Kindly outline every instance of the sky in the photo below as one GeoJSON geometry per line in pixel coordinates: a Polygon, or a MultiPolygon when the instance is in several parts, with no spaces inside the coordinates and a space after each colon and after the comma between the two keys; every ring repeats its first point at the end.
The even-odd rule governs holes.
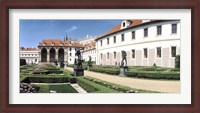
{"type": "Polygon", "coordinates": [[[91,36],[96,36],[101,35],[107,32],[112,28],[121,22],[121,20],[20,20],[20,47],[37,47],[39,43],[40,42],[44,39],[63,39],[66,35],[66,33],[69,38],[75,38],[77,39],[84,38],[88,35],[91,36]]]}

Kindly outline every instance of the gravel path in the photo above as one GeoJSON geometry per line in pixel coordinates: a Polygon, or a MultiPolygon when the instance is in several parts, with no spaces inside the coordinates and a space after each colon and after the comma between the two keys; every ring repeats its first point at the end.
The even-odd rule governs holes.
{"type": "MultiPolygon", "coordinates": [[[[84,71],[84,75],[87,76],[92,77],[106,81],[117,84],[130,87],[132,88],[136,88],[140,89],[156,91],[160,92],[171,93],[180,93],[180,81],[161,80],[150,80],[134,78],[126,77],[117,76],[105,74],[99,73],[88,71],[84,71]]],[[[73,71],[73,68],[67,67],[66,69],[70,71],[73,71]]]]}

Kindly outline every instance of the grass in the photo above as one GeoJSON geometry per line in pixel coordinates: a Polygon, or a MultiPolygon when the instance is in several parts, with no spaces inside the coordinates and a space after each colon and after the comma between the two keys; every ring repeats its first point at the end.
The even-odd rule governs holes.
{"type": "Polygon", "coordinates": [[[97,81],[101,81],[102,83],[106,83],[106,84],[114,86],[122,89],[129,90],[137,91],[137,93],[159,93],[161,92],[147,90],[140,89],[134,88],[132,88],[125,86],[113,83],[105,81],[91,77],[88,78],[90,78],[97,81]]]}
{"type": "Polygon", "coordinates": [[[63,85],[49,85],[49,89],[52,90],[56,91],[58,93],[78,93],[71,85],[67,84],[63,85]]]}
{"type": "Polygon", "coordinates": [[[77,92],[72,86],[68,84],[60,85],[40,85],[36,84],[38,85],[32,85],[35,87],[39,87],[39,91],[36,93],[50,93],[50,90],[56,91],[56,93],[77,93],[77,92]]]}

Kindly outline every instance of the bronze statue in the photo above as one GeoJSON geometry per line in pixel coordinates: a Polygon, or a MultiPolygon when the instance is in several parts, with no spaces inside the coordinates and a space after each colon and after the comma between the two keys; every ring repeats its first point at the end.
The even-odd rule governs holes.
{"type": "Polygon", "coordinates": [[[79,57],[75,59],[74,64],[74,76],[84,76],[84,70],[82,66],[82,62],[84,62],[84,60],[82,60],[81,53],[80,49],[78,48],[75,54],[75,55],[79,57]]]}
{"type": "Polygon", "coordinates": [[[122,51],[122,57],[121,66],[126,66],[127,66],[127,57],[126,59],[127,54],[126,51],[122,51]],[[124,65],[124,61],[125,61],[125,65],[124,65]]]}
{"type": "Polygon", "coordinates": [[[90,55],[89,57],[88,64],[89,66],[92,65],[92,60],[91,62],[92,59],[90,55]]]}
{"type": "Polygon", "coordinates": [[[75,54],[78,56],[78,59],[75,59],[74,65],[75,63],[76,67],[81,68],[82,68],[82,62],[84,62],[84,60],[82,60],[81,55],[80,49],[78,49],[75,54]]]}

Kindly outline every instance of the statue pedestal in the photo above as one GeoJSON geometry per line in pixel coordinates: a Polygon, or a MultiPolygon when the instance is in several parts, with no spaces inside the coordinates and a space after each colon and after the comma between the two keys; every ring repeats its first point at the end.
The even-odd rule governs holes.
{"type": "Polygon", "coordinates": [[[125,72],[128,71],[128,66],[120,66],[120,76],[125,76],[125,72]]]}
{"type": "Polygon", "coordinates": [[[59,64],[60,68],[64,68],[64,63],[62,62],[59,63],[60,65],[59,64]]]}
{"type": "Polygon", "coordinates": [[[84,76],[84,69],[82,68],[78,68],[74,67],[74,76],[84,76]]]}
{"type": "Polygon", "coordinates": [[[92,67],[92,65],[88,65],[87,68],[88,71],[90,71],[92,67]]]}

